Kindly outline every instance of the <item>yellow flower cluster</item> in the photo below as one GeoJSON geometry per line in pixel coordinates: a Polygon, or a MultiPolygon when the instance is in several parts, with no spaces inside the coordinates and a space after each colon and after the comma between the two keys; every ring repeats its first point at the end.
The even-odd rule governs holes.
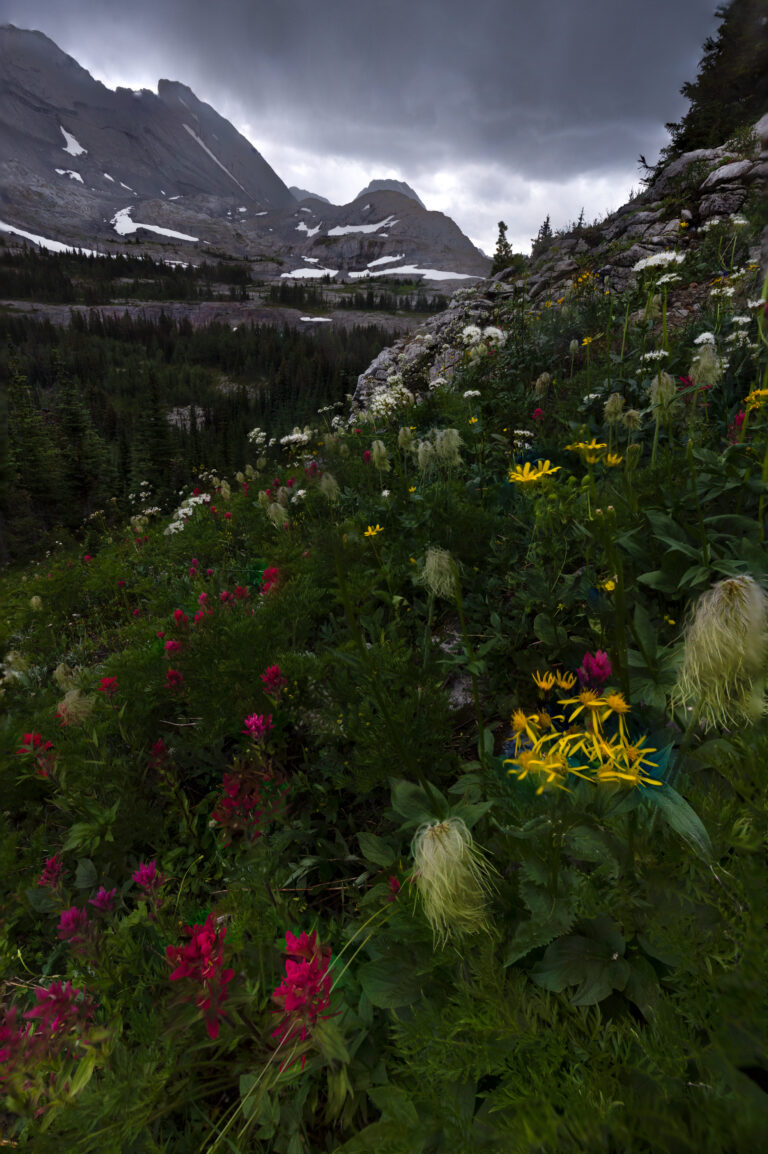
{"type": "Polygon", "coordinates": [[[375,537],[379,533],[383,531],[382,527],[377,523],[375,527],[370,525],[367,528],[364,533],[364,536],[370,538],[375,537]]]}
{"type": "Polygon", "coordinates": [[[576,442],[565,446],[566,450],[581,453],[588,464],[594,464],[600,461],[608,447],[607,443],[598,443],[594,437],[590,442],[576,442]]]}
{"type": "MultiPolygon", "coordinates": [[[[645,746],[646,737],[631,741],[625,724],[630,707],[621,693],[616,691],[605,693],[592,689],[583,689],[575,696],[559,700],[558,705],[569,708],[569,713],[553,717],[544,710],[530,714],[518,709],[511,718],[514,739],[514,756],[504,761],[512,767],[507,772],[521,781],[529,776],[539,781],[537,794],[549,788],[567,789],[567,779],[573,775],[596,784],[614,783],[632,786],[660,785],[659,780],[647,774],[647,767],[655,765],[649,756],[657,750],[645,746]],[[605,733],[604,724],[612,716],[617,720],[617,732],[611,737],[605,733]],[[565,723],[567,728],[557,729],[555,722],[565,723]]],[[[567,677],[571,688],[575,683],[575,677],[558,673],[537,673],[532,677],[539,688],[548,693],[556,685],[563,688],[567,677]]]]}
{"type": "Polygon", "coordinates": [[[751,390],[744,402],[748,411],[752,412],[761,409],[768,399],[768,389],[758,389],[751,390]]]}
{"type": "Polygon", "coordinates": [[[549,460],[544,461],[538,460],[535,467],[528,461],[523,466],[517,465],[507,474],[510,482],[524,485],[536,482],[560,470],[561,466],[552,466],[549,460]]]}

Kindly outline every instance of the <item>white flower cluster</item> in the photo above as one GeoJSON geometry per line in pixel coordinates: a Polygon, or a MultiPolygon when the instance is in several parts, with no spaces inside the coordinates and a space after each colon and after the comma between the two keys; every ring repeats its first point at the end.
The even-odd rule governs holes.
{"type": "Polygon", "coordinates": [[[248,433],[248,440],[251,445],[253,445],[257,452],[263,451],[267,443],[267,433],[259,427],[256,427],[248,433]]]}
{"type": "Polygon", "coordinates": [[[702,333],[694,340],[694,344],[698,346],[708,344],[715,345],[715,337],[713,333],[707,331],[702,333]]]}
{"type": "Polygon", "coordinates": [[[414,396],[404,385],[400,374],[396,374],[388,378],[387,386],[376,389],[368,400],[367,414],[372,417],[387,418],[403,407],[414,403],[414,396]]]}
{"type": "Polygon", "coordinates": [[[444,387],[447,383],[446,378],[439,375],[430,381],[429,389],[433,390],[444,387]]]}
{"type": "Polygon", "coordinates": [[[138,492],[132,492],[128,494],[128,500],[132,503],[141,505],[140,504],[149,499],[152,489],[150,482],[146,481],[140,481],[138,488],[138,492]]]}
{"type": "Polygon", "coordinates": [[[732,226],[738,228],[748,226],[750,222],[743,215],[736,213],[730,215],[729,219],[732,226]]]}
{"type": "Polygon", "coordinates": [[[744,315],[733,315],[731,318],[731,323],[740,326],[745,325],[749,325],[751,322],[751,317],[744,315]]]}
{"type": "Polygon", "coordinates": [[[717,298],[729,298],[734,296],[735,288],[729,285],[719,285],[710,289],[710,296],[717,298]]]}
{"type": "Polygon", "coordinates": [[[681,281],[682,278],[676,273],[666,273],[656,282],[659,286],[667,284],[670,284],[681,281]]]}
{"type": "Polygon", "coordinates": [[[306,498],[307,490],[303,489],[299,489],[292,495],[290,500],[293,505],[306,498]]]}
{"type": "Polygon", "coordinates": [[[532,448],[534,435],[532,431],[525,429],[513,429],[513,441],[512,446],[515,453],[527,452],[532,448]]]}
{"type": "Polygon", "coordinates": [[[482,339],[483,334],[481,328],[473,323],[464,327],[461,334],[462,339],[465,346],[470,347],[479,344],[482,339]]]}
{"type": "Polygon", "coordinates": [[[659,349],[657,350],[649,350],[641,355],[641,361],[645,362],[661,360],[669,355],[668,351],[663,349],[659,349]]]}
{"type": "Polygon", "coordinates": [[[295,452],[300,449],[306,447],[316,435],[316,431],[307,425],[302,429],[297,426],[295,426],[290,434],[280,438],[280,445],[291,452],[295,452]]]}
{"type": "Polygon", "coordinates": [[[479,390],[470,389],[463,392],[463,399],[468,399],[482,396],[479,390]]]}
{"type": "Polygon", "coordinates": [[[506,344],[507,336],[502,330],[495,326],[487,326],[483,331],[483,339],[489,344],[497,348],[501,348],[506,344]]]}
{"type": "Polygon", "coordinates": [[[659,267],[683,262],[685,258],[685,254],[667,250],[639,260],[633,267],[632,272],[638,272],[648,268],[659,267]]]}
{"type": "Polygon", "coordinates": [[[211,502],[211,497],[210,493],[205,493],[195,496],[191,496],[181,503],[181,504],[174,513],[171,521],[164,531],[164,535],[171,535],[181,531],[184,529],[186,521],[193,516],[194,512],[197,507],[211,502]]]}

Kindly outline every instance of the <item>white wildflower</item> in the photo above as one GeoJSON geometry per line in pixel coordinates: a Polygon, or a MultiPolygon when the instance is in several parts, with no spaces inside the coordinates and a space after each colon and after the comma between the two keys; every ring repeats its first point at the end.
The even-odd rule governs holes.
{"type": "Polygon", "coordinates": [[[633,267],[632,272],[638,272],[648,268],[659,267],[683,262],[685,258],[685,254],[667,250],[639,260],[633,267]]]}

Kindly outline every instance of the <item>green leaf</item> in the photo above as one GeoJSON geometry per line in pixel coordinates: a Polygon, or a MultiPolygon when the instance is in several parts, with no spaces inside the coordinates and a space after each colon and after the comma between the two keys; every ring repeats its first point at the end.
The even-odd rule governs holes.
{"type": "Polygon", "coordinates": [[[569,986],[577,985],[571,1000],[572,1005],[593,1005],[605,998],[615,989],[623,989],[629,977],[630,969],[625,959],[608,944],[582,935],[570,935],[551,944],[540,961],[531,972],[531,977],[538,985],[556,992],[561,992],[569,986]]]}
{"type": "Polygon", "coordinates": [[[30,906],[35,912],[42,913],[54,913],[58,908],[58,904],[48,889],[44,887],[32,887],[25,890],[25,895],[30,906]]]}
{"type": "Polygon", "coordinates": [[[632,631],[645,658],[648,665],[652,665],[656,654],[657,644],[656,632],[652,625],[649,615],[639,600],[635,605],[632,627],[632,631]]]}
{"type": "Polygon", "coordinates": [[[330,1020],[317,1022],[312,1031],[312,1038],[317,1044],[323,1057],[330,1063],[349,1063],[350,1057],[345,1042],[337,1023],[330,1020]]]}
{"type": "Polygon", "coordinates": [[[390,846],[380,836],[364,831],[357,834],[357,838],[364,858],[369,861],[384,868],[390,867],[395,860],[397,856],[390,846]]]}
{"type": "Polygon", "coordinates": [[[455,805],[450,809],[450,816],[461,818],[470,829],[474,826],[481,817],[491,809],[494,803],[490,801],[455,805]]]}
{"type": "Polygon", "coordinates": [[[408,821],[416,824],[426,821],[441,819],[446,813],[448,808],[445,798],[435,787],[431,787],[431,793],[441,807],[442,813],[435,812],[435,806],[432,800],[420,786],[403,780],[392,780],[391,804],[394,810],[408,821]]]}
{"type": "Polygon", "coordinates": [[[661,812],[667,824],[685,840],[703,860],[710,861],[714,853],[708,833],[701,820],[688,802],[669,785],[665,784],[658,787],[648,787],[643,796],[645,801],[657,807],[661,812]]]}
{"type": "Polygon", "coordinates": [[[369,1089],[369,1096],[381,1113],[383,1121],[400,1123],[410,1127],[417,1127],[419,1123],[418,1115],[414,1106],[405,1090],[391,1085],[386,1085],[369,1089]]]}
{"type": "Polygon", "coordinates": [[[554,624],[549,616],[543,613],[538,613],[534,619],[533,624],[533,630],[536,636],[547,646],[551,649],[556,649],[567,643],[567,633],[565,629],[554,624]]]}
{"type": "Polygon", "coordinates": [[[420,984],[413,966],[402,961],[389,957],[366,962],[361,968],[358,975],[363,991],[374,1006],[385,1009],[393,1009],[410,1005],[421,996],[420,984]]]}
{"type": "Polygon", "coordinates": [[[92,861],[88,858],[84,858],[79,860],[77,864],[74,884],[76,888],[81,889],[91,888],[96,885],[98,878],[96,869],[92,861]]]}
{"type": "Polygon", "coordinates": [[[634,956],[629,963],[630,969],[629,977],[623,991],[626,997],[635,1004],[647,1020],[653,1016],[658,1001],[660,989],[655,971],[649,961],[641,956],[634,956]]]}

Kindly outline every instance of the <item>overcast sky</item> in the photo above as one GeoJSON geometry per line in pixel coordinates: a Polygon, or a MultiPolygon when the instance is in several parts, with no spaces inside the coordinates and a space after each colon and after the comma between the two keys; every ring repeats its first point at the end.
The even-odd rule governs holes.
{"type": "Polygon", "coordinates": [[[237,126],[287,184],[309,189],[339,204],[348,203],[371,179],[389,177],[408,181],[428,207],[449,214],[477,245],[492,253],[499,219],[505,219],[514,248],[525,251],[548,212],[556,229],[575,219],[583,205],[588,221],[618,207],[639,184],[638,154],[653,162],[668,139],[663,123],[678,119],[688,106],[678,92],[683,81],[694,80],[704,39],[717,28],[716,0],[0,0],[0,22],[42,31],[106,85],[156,89],[159,77],[183,82],[237,126]]]}

